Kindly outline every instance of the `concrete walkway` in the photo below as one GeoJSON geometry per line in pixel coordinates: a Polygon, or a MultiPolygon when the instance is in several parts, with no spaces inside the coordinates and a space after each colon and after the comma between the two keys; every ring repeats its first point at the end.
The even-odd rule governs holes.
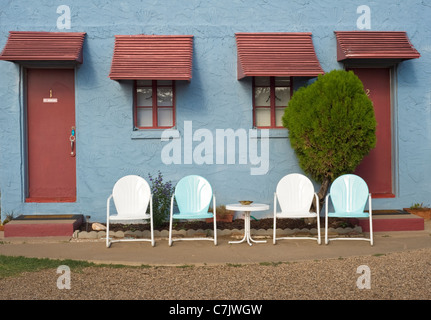
{"type": "Polygon", "coordinates": [[[210,241],[185,241],[175,242],[169,248],[167,239],[156,238],[156,246],[152,247],[149,242],[131,242],[113,243],[110,248],[106,248],[104,240],[82,240],[67,238],[4,238],[0,231],[0,255],[7,255],[43,258],[83,260],[98,263],[136,265],[206,265],[229,264],[243,264],[267,262],[281,262],[305,260],[337,259],[341,257],[358,256],[368,256],[426,248],[431,248],[431,221],[425,221],[425,231],[419,231],[375,232],[374,237],[374,246],[370,246],[369,242],[361,241],[333,241],[325,246],[322,233],[322,244],[318,245],[316,241],[310,240],[282,240],[273,245],[271,238],[267,239],[267,243],[254,244],[250,247],[247,243],[235,244],[228,244],[230,238],[219,237],[217,247],[210,241]]]}

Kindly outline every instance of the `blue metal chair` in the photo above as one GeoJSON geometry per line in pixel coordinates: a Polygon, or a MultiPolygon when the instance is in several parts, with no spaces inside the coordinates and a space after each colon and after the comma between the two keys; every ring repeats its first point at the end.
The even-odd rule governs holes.
{"type": "Polygon", "coordinates": [[[371,246],[373,243],[372,214],[372,202],[368,187],[365,181],[359,176],[351,174],[347,174],[339,177],[333,182],[330,189],[330,193],[326,196],[325,213],[325,242],[327,245],[329,240],[363,240],[370,241],[371,246]],[[351,218],[369,218],[370,234],[370,238],[336,238],[328,239],[328,217],[351,218]],[[329,212],[328,209],[329,198],[331,198],[335,212],[329,212]],[[369,210],[367,213],[364,210],[368,199],[369,210]]]}
{"type": "Polygon", "coordinates": [[[171,201],[170,216],[169,239],[169,246],[171,246],[173,241],[186,240],[207,240],[214,241],[214,245],[217,245],[216,212],[216,201],[210,183],[203,177],[195,175],[190,175],[181,179],[176,185],[174,194],[172,196],[171,201]],[[213,237],[199,238],[182,238],[172,239],[172,227],[173,219],[181,219],[185,220],[198,219],[205,219],[208,218],[214,218],[214,233],[213,237]],[[174,196],[179,210],[178,214],[173,212],[174,205],[174,196]],[[208,212],[209,207],[212,199],[214,213],[208,212]]]}

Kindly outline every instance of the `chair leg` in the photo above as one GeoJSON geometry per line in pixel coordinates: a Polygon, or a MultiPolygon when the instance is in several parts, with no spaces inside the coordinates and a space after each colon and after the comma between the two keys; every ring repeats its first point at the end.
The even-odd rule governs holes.
{"type": "Polygon", "coordinates": [[[273,230],[273,243],[275,246],[276,242],[276,215],[274,215],[273,230]]]}
{"type": "Polygon", "coordinates": [[[154,235],[153,218],[151,216],[150,220],[151,218],[151,232],[150,230],[151,234],[151,244],[154,248],[155,244],[154,235]]]}
{"type": "Polygon", "coordinates": [[[321,242],[321,238],[320,225],[320,216],[318,212],[316,219],[317,217],[317,225],[318,233],[318,237],[317,241],[320,246],[321,242]]]}
{"type": "Polygon", "coordinates": [[[325,215],[325,243],[327,246],[328,242],[328,217],[326,213],[325,215]]]}
{"type": "Polygon", "coordinates": [[[372,219],[372,215],[370,214],[369,222],[370,236],[370,243],[372,247],[373,245],[373,230],[372,219]]]}
{"type": "Polygon", "coordinates": [[[214,238],[214,245],[217,245],[217,231],[216,220],[214,217],[213,221],[214,219],[214,236],[213,234],[214,238]]]}
{"type": "Polygon", "coordinates": [[[169,238],[168,242],[169,246],[172,246],[172,222],[173,218],[171,213],[170,219],[169,232],[169,238]]]}
{"type": "Polygon", "coordinates": [[[110,248],[111,244],[109,240],[109,217],[107,220],[106,236],[106,247],[109,248],[110,248]]]}

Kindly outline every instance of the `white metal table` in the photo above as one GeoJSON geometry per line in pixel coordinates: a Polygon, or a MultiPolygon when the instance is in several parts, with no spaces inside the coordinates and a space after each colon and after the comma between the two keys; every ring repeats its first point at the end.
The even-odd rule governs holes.
{"type": "Polygon", "coordinates": [[[244,238],[238,241],[229,241],[229,243],[241,243],[247,241],[247,242],[251,247],[252,243],[250,242],[259,243],[264,243],[268,242],[266,240],[262,241],[258,241],[251,238],[250,231],[250,216],[251,212],[256,211],[260,211],[269,210],[269,205],[265,204],[253,204],[253,203],[249,205],[235,204],[230,204],[226,205],[226,209],[228,210],[235,211],[243,211],[244,213],[244,223],[245,231],[244,238]]]}

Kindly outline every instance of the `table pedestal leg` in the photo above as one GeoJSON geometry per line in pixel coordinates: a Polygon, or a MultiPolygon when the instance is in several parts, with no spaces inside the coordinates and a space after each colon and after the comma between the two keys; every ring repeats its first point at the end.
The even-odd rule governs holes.
{"type": "Polygon", "coordinates": [[[241,243],[247,241],[247,242],[251,247],[252,243],[250,242],[259,243],[264,243],[268,242],[266,240],[260,241],[255,240],[251,238],[250,229],[250,212],[245,212],[244,215],[244,223],[245,233],[243,239],[242,239],[238,241],[229,241],[229,243],[241,243]]]}

